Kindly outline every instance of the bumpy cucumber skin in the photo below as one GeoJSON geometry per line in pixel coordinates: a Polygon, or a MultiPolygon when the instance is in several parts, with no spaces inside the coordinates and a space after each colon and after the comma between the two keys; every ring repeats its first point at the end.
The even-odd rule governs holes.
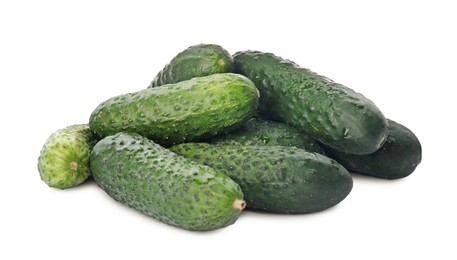
{"type": "Polygon", "coordinates": [[[153,88],[114,97],[100,104],[91,114],[89,122],[91,129],[99,136],[104,137],[120,132],[135,132],[147,137],[162,145],[166,146],[186,141],[190,141],[225,133],[238,127],[251,118],[256,111],[258,104],[258,91],[253,83],[245,77],[237,74],[225,73],[196,78],[174,84],[163,85],[159,88],[153,88]]]}
{"type": "Polygon", "coordinates": [[[41,178],[48,186],[60,189],[67,189],[78,185],[85,181],[90,176],[89,159],[91,150],[95,141],[92,132],[87,124],[75,124],[59,130],[50,135],[43,146],[38,159],[38,168],[41,178]]]}
{"type": "Polygon", "coordinates": [[[324,154],[324,151],[317,142],[307,135],[306,134],[291,126],[283,123],[257,118],[252,118],[240,127],[224,135],[218,136],[205,140],[211,143],[219,144],[248,145],[286,146],[293,146],[304,149],[309,152],[314,152],[324,154]]]}
{"type": "Polygon", "coordinates": [[[97,143],[93,149],[90,157],[93,176],[97,184],[113,199],[167,224],[189,230],[196,230],[201,231],[222,228],[235,222],[242,210],[232,206],[235,199],[242,199],[243,195],[239,186],[229,178],[209,167],[195,163],[166,149],[146,138],[134,133],[119,133],[115,135],[107,137],[97,143]]]}
{"type": "Polygon", "coordinates": [[[149,88],[167,84],[175,83],[196,77],[200,77],[218,73],[229,73],[234,71],[234,64],[232,56],[224,49],[221,46],[213,44],[198,44],[190,47],[180,53],[176,56],[158,73],[149,86],[149,88]]]}
{"type": "Polygon", "coordinates": [[[369,154],[379,149],[386,137],[387,122],[383,115],[373,102],[353,90],[315,73],[292,62],[281,58],[272,54],[255,51],[245,51],[234,54],[235,71],[250,78],[258,88],[260,93],[259,113],[272,119],[290,124],[305,132],[315,139],[339,151],[356,154],[369,154]]]}
{"type": "Polygon", "coordinates": [[[388,120],[388,133],[386,141],[381,148],[372,154],[364,155],[356,155],[339,152],[329,148],[325,149],[328,155],[340,163],[349,170],[366,175],[387,179],[397,179],[407,177],[414,171],[421,161],[422,157],[422,150],[420,142],[413,132],[406,127],[391,120],[388,120]]]}
{"type": "Polygon", "coordinates": [[[323,155],[315,153],[310,153],[295,147],[273,146],[249,146],[197,143],[184,143],[169,148],[173,151],[192,160],[209,166],[223,173],[238,183],[243,191],[249,209],[286,214],[300,214],[320,211],[335,205],[342,201],[351,191],[353,184],[352,178],[346,169],[335,161],[323,155]]]}

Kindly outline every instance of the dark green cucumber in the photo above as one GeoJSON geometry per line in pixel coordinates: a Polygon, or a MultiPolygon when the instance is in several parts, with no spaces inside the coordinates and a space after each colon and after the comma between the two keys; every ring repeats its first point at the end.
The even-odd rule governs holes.
{"type": "Polygon", "coordinates": [[[100,104],[91,114],[89,123],[92,130],[98,135],[103,137],[120,132],[135,132],[147,137],[162,145],[169,145],[194,140],[219,134],[235,129],[251,118],[258,106],[258,91],[252,82],[242,75],[225,73],[196,78],[174,84],[163,85],[159,88],[153,88],[114,97],[100,104]]]}
{"type": "Polygon", "coordinates": [[[89,159],[91,150],[95,141],[94,137],[87,124],[76,124],[59,130],[50,135],[43,146],[38,159],[38,168],[41,178],[48,186],[61,189],[71,188],[80,184],[86,180],[90,176],[89,159]]]}
{"type": "Polygon", "coordinates": [[[346,169],[335,161],[321,154],[306,152],[305,150],[294,147],[276,146],[247,146],[199,143],[184,143],[170,148],[171,150],[192,160],[209,166],[223,173],[238,183],[243,191],[248,208],[276,213],[293,214],[311,213],[323,210],[339,203],[350,193],[353,184],[351,176],[346,169]]]}
{"type": "Polygon", "coordinates": [[[176,154],[164,148],[150,140],[137,134],[119,133],[115,135],[107,137],[97,143],[93,149],[90,157],[92,173],[97,184],[110,196],[117,201],[170,225],[190,230],[211,230],[224,227],[235,222],[245,205],[240,187],[228,177],[211,168],[194,162],[176,154]]]}
{"type": "Polygon", "coordinates": [[[339,152],[326,147],[326,153],[351,171],[371,176],[388,179],[398,179],[408,176],[416,169],[417,165],[421,162],[422,154],[421,144],[413,132],[404,126],[388,119],[388,135],[386,140],[382,147],[377,151],[371,154],[365,155],[356,155],[339,152]]]}
{"type": "Polygon", "coordinates": [[[305,132],[315,139],[336,150],[356,154],[367,154],[376,151],[382,144],[386,137],[387,122],[383,115],[373,102],[353,90],[315,73],[292,62],[281,58],[272,54],[255,51],[245,51],[234,54],[235,71],[250,78],[258,88],[260,93],[259,113],[274,120],[290,124],[305,132]]]}
{"type": "Polygon", "coordinates": [[[206,141],[211,143],[224,144],[253,145],[284,146],[293,146],[304,149],[309,152],[315,152],[323,154],[324,152],[318,143],[306,134],[289,125],[278,122],[257,118],[252,118],[240,127],[224,135],[214,137],[206,141]]]}
{"type": "Polygon", "coordinates": [[[234,65],[232,56],[224,49],[221,46],[213,44],[198,44],[190,47],[180,53],[176,56],[158,73],[150,84],[149,88],[167,84],[175,83],[196,77],[200,77],[218,73],[229,73],[234,71],[234,65]]]}

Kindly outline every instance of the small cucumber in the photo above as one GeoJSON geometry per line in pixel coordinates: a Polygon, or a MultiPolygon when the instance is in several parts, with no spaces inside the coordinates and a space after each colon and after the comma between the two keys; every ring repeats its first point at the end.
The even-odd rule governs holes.
{"type": "Polygon", "coordinates": [[[240,127],[224,135],[217,136],[207,140],[209,143],[226,144],[251,145],[284,146],[293,146],[304,149],[309,152],[315,152],[323,154],[325,153],[318,143],[306,134],[291,126],[283,123],[257,118],[252,118],[240,127]]]}
{"type": "Polygon", "coordinates": [[[190,141],[225,133],[238,127],[251,118],[258,106],[258,91],[252,82],[242,75],[227,73],[201,77],[173,84],[164,85],[159,88],[152,88],[111,98],[99,105],[91,114],[89,124],[92,130],[100,137],[108,136],[120,132],[135,132],[147,137],[162,145],[171,145],[186,141],[190,141]]]}
{"type": "Polygon", "coordinates": [[[250,78],[258,88],[260,92],[259,114],[280,122],[288,123],[328,146],[339,151],[356,154],[369,154],[379,149],[386,137],[387,122],[380,110],[372,101],[351,89],[289,61],[269,53],[254,51],[245,51],[234,54],[235,71],[250,78]]]}
{"type": "Polygon", "coordinates": [[[171,60],[156,76],[151,83],[149,87],[150,88],[167,84],[175,83],[196,77],[200,77],[218,73],[229,73],[234,71],[234,64],[232,56],[224,49],[221,46],[213,44],[198,44],[190,47],[180,53],[171,60]]]}
{"type": "Polygon", "coordinates": [[[342,201],[351,191],[353,184],[352,177],[345,168],[335,161],[321,154],[306,152],[305,150],[294,147],[274,146],[247,146],[199,143],[185,143],[169,148],[174,152],[195,161],[209,166],[226,175],[238,183],[243,191],[249,209],[288,214],[300,214],[320,211],[335,205],[342,201]]]}
{"type": "Polygon", "coordinates": [[[70,188],[78,185],[86,180],[90,174],[89,162],[90,152],[95,141],[93,137],[92,133],[87,124],[76,124],[59,130],[52,134],[46,141],[40,153],[38,160],[38,168],[41,178],[48,186],[60,189],[70,188]]]}
{"type": "Polygon", "coordinates": [[[386,141],[380,149],[372,154],[364,155],[357,155],[344,153],[336,151],[327,147],[326,150],[328,156],[336,160],[349,170],[354,172],[385,179],[396,179],[403,178],[410,175],[416,168],[421,161],[422,155],[422,149],[419,141],[413,132],[406,127],[391,120],[388,120],[388,133],[386,141]]]}
{"type": "Polygon", "coordinates": [[[243,194],[239,186],[228,177],[209,167],[197,163],[180,156],[144,137],[134,133],[120,133],[107,137],[98,142],[93,149],[90,156],[92,173],[97,184],[110,196],[115,200],[170,225],[190,230],[211,230],[224,227],[235,222],[246,204],[243,199],[243,194]]]}

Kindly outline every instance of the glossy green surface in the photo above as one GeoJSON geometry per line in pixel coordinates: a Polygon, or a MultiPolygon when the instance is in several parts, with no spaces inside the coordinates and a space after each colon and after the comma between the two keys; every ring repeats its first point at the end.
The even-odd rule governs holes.
{"type": "Polygon", "coordinates": [[[305,132],[315,139],[337,150],[357,154],[367,154],[375,151],[385,142],[387,123],[383,115],[373,102],[353,90],[315,73],[292,62],[281,58],[272,54],[255,51],[245,51],[234,54],[235,68],[236,72],[246,76],[252,80],[260,91],[260,98],[259,113],[266,117],[292,125],[305,132]]]}
{"type": "Polygon", "coordinates": [[[388,179],[396,179],[403,178],[410,175],[416,168],[421,161],[422,157],[422,149],[419,141],[413,132],[404,126],[388,119],[388,135],[386,140],[382,147],[377,151],[371,154],[365,155],[358,155],[343,153],[327,148],[326,151],[328,155],[338,161],[349,170],[355,172],[371,176],[388,179]]]}
{"type": "Polygon", "coordinates": [[[170,84],[155,88],[146,89],[136,92],[113,97],[102,103],[92,112],[89,122],[91,129],[99,136],[103,137],[120,132],[135,132],[147,137],[162,145],[168,145],[205,138],[230,131],[238,127],[251,118],[258,106],[258,91],[252,82],[242,75],[226,73],[196,78],[174,84],[170,84]]]}

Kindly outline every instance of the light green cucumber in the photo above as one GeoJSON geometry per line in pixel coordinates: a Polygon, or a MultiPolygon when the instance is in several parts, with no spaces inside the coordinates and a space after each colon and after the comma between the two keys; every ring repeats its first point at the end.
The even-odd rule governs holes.
{"type": "Polygon", "coordinates": [[[43,146],[38,159],[38,168],[41,178],[48,186],[61,189],[71,188],[78,185],[86,180],[90,174],[89,161],[90,153],[95,140],[87,124],[76,124],[59,130],[50,135],[43,146]]]}
{"type": "Polygon", "coordinates": [[[136,92],[113,97],[102,103],[92,112],[89,122],[91,128],[98,136],[103,137],[115,134],[119,132],[135,132],[147,137],[162,145],[171,145],[187,141],[197,140],[228,132],[240,126],[252,117],[258,107],[258,91],[252,82],[244,76],[230,73],[225,73],[196,78],[174,84],[163,85],[159,88],[146,89],[136,92]]]}

